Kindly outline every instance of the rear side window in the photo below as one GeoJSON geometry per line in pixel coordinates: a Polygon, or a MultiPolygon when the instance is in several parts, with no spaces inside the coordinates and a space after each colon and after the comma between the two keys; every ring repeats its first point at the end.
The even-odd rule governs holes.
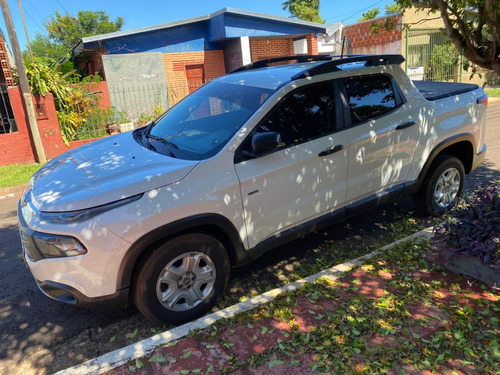
{"type": "Polygon", "coordinates": [[[391,111],[398,106],[396,99],[395,91],[390,77],[385,75],[376,75],[372,76],[356,77],[343,80],[349,107],[351,120],[351,124],[355,125],[380,116],[391,111]]]}

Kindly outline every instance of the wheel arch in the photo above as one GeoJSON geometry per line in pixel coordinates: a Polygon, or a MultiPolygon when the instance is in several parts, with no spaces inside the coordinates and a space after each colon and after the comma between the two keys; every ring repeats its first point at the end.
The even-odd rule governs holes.
{"type": "Polygon", "coordinates": [[[221,241],[227,251],[230,260],[231,266],[238,266],[251,261],[250,252],[246,251],[239,235],[238,231],[229,220],[217,214],[204,214],[183,219],[161,226],[139,238],[129,249],[123,258],[120,265],[117,283],[117,290],[127,288],[131,286],[133,276],[139,262],[145,255],[159,244],[179,235],[194,233],[203,233],[211,235],[221,241]]]}
{"type": "Polygon", "coordinates": [[[431,152],[419,175],[418,182],[419,180],[419,185],[422,185],[433,162],[440,155],[447,155],[454,156],[462,162],[466,174],[470,173],[473,166],[474,156],[476,152],[474,145],[475,139],[473,135],[468,133],[463,133],[448,139],[438,144],[431,152]]]}

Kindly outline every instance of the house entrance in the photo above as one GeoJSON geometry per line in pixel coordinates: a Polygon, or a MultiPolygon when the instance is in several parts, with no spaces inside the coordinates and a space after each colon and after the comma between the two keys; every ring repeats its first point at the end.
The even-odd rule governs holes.
{"type": "Polygon", "coordinates": [[[204,67],[203,63],[198,65],[190,65],[186,66],[186,75],[189,93],[191,93],[203,85],[205,80],[204,71],[204,67]]]}

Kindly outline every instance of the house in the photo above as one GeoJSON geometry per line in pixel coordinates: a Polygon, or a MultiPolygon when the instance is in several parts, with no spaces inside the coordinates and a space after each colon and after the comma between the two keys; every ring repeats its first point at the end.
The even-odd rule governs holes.
{"type": "Polygon", "coordinates": [[[482,84],[486,81],[493,79],[492,73],[478,67],[477,74],[472,75],[472,69],[463,70],[462,57],[457,52],[444,30],[444,24],[439,14],[430,14],[425,10],[418,10],[414,8],[409,8],[400,13],[344,26],[344,33],[346,40],[346,51],[350,54],[402,54],[406,60],[403,66],[410,78],[417,80],[429,80],[467,82],[482,84]],[[389,31],[381,27],[378,33],[373,31],[373,25],[384,25],[389,18],[394,23],[395,28],[389,31]]]}
{"type": "Polygon", "coordinates": [[[79,72],[84,75],[99,73],[107,82],[111,104],[118,109],[127,111],[129,117],[136,120],[153,107],[158,113],[167,108],[206,82],[251,62],[271,57],[301,54],[333,53],[339,41],[342,30],[341,24],[329,26],[322,24],[256,13],[229,8],[225,8],[212,14],[165,24],[83,38],[73,50],[74,62],[79,72]]]}

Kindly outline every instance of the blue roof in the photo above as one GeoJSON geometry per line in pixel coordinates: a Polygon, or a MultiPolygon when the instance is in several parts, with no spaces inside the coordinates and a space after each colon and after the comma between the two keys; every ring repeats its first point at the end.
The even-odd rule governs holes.
{"type": "Polygon", "coordinates": [[[83,38],[73,51],[77,57],[84,50],[105,48],[108,54],[142,52],[182,52],[221,49],[221,42],[228,39],[245,36],[254,37],[297,35],[302,35],[310,33],[326,33],[326,26],[322,24],[287,18],[274,16],[228,8],[219,11],[209,15],[148,27],[99,35],[83,38]]]}

